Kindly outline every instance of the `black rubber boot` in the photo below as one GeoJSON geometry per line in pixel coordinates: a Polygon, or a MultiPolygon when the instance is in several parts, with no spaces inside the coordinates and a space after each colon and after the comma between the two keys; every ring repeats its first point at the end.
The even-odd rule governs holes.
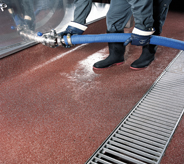
{"type": "Polygon", "coordinates": [[[130,68],[133,69],[137,70],[145,68],[151,64],[151,63],[154,59],[157,47],[157,45],[152,45],[151,44],[143,46],[142,51],[142,53],[140,57],[131,64],[130,68]]]}
{"type": "Polygon", "coordinates": [[[125,46],[124,47],[123,43],[117,43],[119,42],[115,43],[114,42],[112,43],[108,43],[109,49],[109,56],[105,59],[95,63],[93,66],[94,69],[100,69],[107,68],[114,65],[119,65],[123,63],[124,62],[124,58],[125,46]]]}

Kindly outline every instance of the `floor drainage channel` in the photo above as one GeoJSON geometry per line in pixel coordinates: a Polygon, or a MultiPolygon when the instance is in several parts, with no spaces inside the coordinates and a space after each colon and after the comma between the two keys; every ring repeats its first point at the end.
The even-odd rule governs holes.
{"type": "Polygon", "coordinates": [[[166,69],[140,101],[137,104],[128,115],[111,134],[95,153],[92,156],[85,164],[159,164],[163,155],[180,120],[183,114],[184,110],[184,74],[179,74],[168,72],[167,73],[166,69]]]}

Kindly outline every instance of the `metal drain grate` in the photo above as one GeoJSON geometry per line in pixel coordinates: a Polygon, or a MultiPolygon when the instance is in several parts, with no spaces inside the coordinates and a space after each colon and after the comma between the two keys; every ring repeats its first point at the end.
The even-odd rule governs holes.
{"type": "Polygon", "coordinates": [[[94,154],[85,164],[157,164],[159,163],[168,144],[183,114],[184,104],[184,74],[176,74],[168,72],[164,72],[158,79],[152,87],[124,120],[120,124],[101,146],[94,154]]]}

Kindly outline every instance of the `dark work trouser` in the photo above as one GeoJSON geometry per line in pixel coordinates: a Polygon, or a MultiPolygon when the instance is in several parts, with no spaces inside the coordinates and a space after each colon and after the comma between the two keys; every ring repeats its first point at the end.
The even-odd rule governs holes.
{"type": "Polygon", "coordinates": [[[110,8],[107,14],[107,30],[110,32],[123,31],[124,28],[132,15],[133,13],[135,23],[135,27],[136,27],[142,30],[146,30],[147,28],[154,27],[156,30],[156,34],[160,34],[162,30],[162,27],[165,21],[169,7],[169,3],[170,4],[172,0],[143,0],[139,1],[129,0],[111,0],[111,3],[110,8]]]}

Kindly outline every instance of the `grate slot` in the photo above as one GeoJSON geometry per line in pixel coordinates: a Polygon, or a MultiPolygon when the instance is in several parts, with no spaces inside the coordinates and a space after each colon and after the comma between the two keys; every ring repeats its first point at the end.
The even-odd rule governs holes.
{"type": "Polygon", "coordinates": [[[177,78],[173,79],[173,76],[171,80],[166,79],[168,80],[164,79],[166,80],[162,79],[154,88],[155,89],[157,89],[157,87],[161,87],[161,89],[163,89],[168,90],[169,87],[169,91],[170,90],[175,89],[173,90],[177,89],[178,85],[180,88],[184,88],[184,86],[182,86],[180,85],[184,82],[182,80],[184,79],[177,78]]]}
{"type": "Polygon", "coordinates": [[[158,127],[160,129],[164,129],[161,131],[165,131],[163,130],[170,132],[168,131],[172,131],[173,128],[162,125],[157,123],[151,122],[151,121],[140,118],[134,117],[136,116],[131,116],[131,118],[127,120],[131,121],[129,122],[137,123],[141,125],[142,125],[146,124],[144,125],[148,127],[154,126],[152,127],[158,127]]]}
{"type": "MultiPolygon", "coordinates": [[[[172,91],[171,88],[169,91],[165,91],[163,88],[159,87],[157,87],[157,89],[152,91],[150,94],[150,95],[154,94],[152,95],[159,94],[159,96],[165,97],[169,97],[175,99],[176,99],[176,95],[178,99],[181,100],[183,96],[182,92],[181,94],[179,90],[178,91],[174,90],[176,91],[172,91]]],[[[179,88],[183,90],[184,88],[179,88]]]]}
{"type": "Polygon", "coordinates": [[[159,110],[159,111],[155,109],[150,107],[151,108],[146,108],[145,106],[141,105],[137,108],[139,108],[139,110],[143,111],[152,112],[162,115],[164,115],[175,121],[178,119],[179,115],[180,114],[175,115],[177,114],[173,112],[171,113],[170,111],[162,110],[164,109],[159,110]]]}
{"type": "Polygon", "coordinates": [[[95,159],[95,162],[100,162],[100,164],[111,164],[111,163],[104,160],[100,158],[95,157],[94,161],[95,159]]]}
{"type": "Polygon", "coordinates": [[[163,105],[166,107],[171,108],[179,108],[177,107],[181,108],[183,106],[179,105],[175,105],[172,103],[173,104],[166,103],[168,104],[163,104],[163,102],[158,101],[160,100],[155,100],[147,98],[144,100],[144,103],[148,103],[147,102],[152,104],[154,106],[159,106],[159,107],[163,105]]]}
{"type": "Polygon", "coordinates": [[[172,108],[173,108],[173,107],[178,109],[179,107],[179,109],[184,106],[181,105],[183,104],[177,103],[177,105],[174,105],[173,102],[175,102],[176,104],[177,100],[168,100],[170,99],[163,100],[159,97],[158,96],[159,100],[153,100],[155,99],[150,96],[148,96],[146,100],[145,101],[145,102],[149,102],[153,104],[154,105],[155,104],[160,106],[160,104],[163,104],[167,107],[172,108]],[[168,102],[166,103],[168,104],[164,104],[166,101],[170,101],[168,102]]]}
{"type": "Polygon", "coordinates": [[[171,108],[171,109],[163,107],[159,108],[160,107],[151,106],[147,104],[143,103],[145,104],[141,104],[141,107],[147,108],[149,110],[150,109],[151,111],[151,109],[159,111],[158,110],[160,111],[158,112],[163,111],[161,112],[166,112],[168,115],[168,113],[172,115],[175,115],[173,116],[178,118],[180,116],[181,112],[177,111],[177,109],[175,108],[171,108]]]}
{"type": "Polygon", "coordinates": [[[133,153],[129,156],[133,155],[134,156],[133,152],[134,153],[137,154],[141,156],[145,157],[149,159],[156,160],[157,162],[158,158],[158,157],[155,156],[145,152],[141,150],[141,151],[137,149],[124,145],[118,143],[113,141],[109,141],[109,146],[107,143],[107,147],[112,145],[113,146],[120,148],[121,148],[121,150],[125,152],[126,155],[126,152],[128,156],[129,152],[131,152],[133,153]]]}
{"type": "Polygon", "coordinates": [[[118,133],[124,135],[128,137],[130,137],[137,140],[141,141],[154,146],[159,148],[163,148],[164,146],[165,145],[156,142],[149,139],[138,136],[129,132],[121,131],[119,129],[118,133]]]}
{"type": "Polygon", "coordinates": [[[128,129],[132,130],[136,132],[142,133],[143,134],[147,134],[145,135],[149,136],[165,141],[167,141],[168,137],[165,137],[151,132],[146,130],[143,130],[139,128],[125,124],[122,126],[128,129]]]}
{"type": "Polygon", "coordinates": [[[155,107],[163,109],[168,109],[166,110],[171,111],[175,112],[175,111],[179,113],[182,111],[180,106],[179,110],[177,106],[177,109],[176,106],[169,106],[166,104],[155,104],[157,103],[154,104],[148,101],[144,101],[144,105],[147,104],[148,106],[155,107]]]}
{"type": "Polygon", "coordinates": [[[127,164],[116,159],[110,157],[106,155],[101,154],[97,155],[100,157],[98,158],[104,158],[102,159],[107,160],[113,162],[115,164],[127,164]]]}
{"type": "MultiPolygon", "coordinates": [[[[178,89],[178,87],[180,88],[184,88],[184,86],[180,85],[184,82],[182,80],[184,79],[180,78],[181,76],[178,78],[173,76],[171,80],[165,79],[162,78],[159,82],[160,83],[156,83],[158,84],[153,88],[156,89],[160,87],[162,90],[173,91],[174,89],[174,91],[178,89]]],[[[166,77],[167,76],[163,77],[166,78],[166,77]]],[[[168,73],[167,74],[168,76],[168,73]]]]}
{"type": "MultiPolygon", "coordinates": [[[[172,98],[175,99],[176,97],[174,96],[180,96],[182,97],[178,97],[180,101],[183,96],[182,92],[181,94],[179,90],[176,90],[174,91],[170,89],[169,91],[165,91],[163,88],[159,87],[158,86],[156,90],[152,90],[154,91],[150,93],[153,94],[158,94],[158,92],[160,96],[161,95],[167,97],[167,96],[172,98]]],[[[184,88],[179,88],[183,90],[184,88]]]]}
{"type": "Polygon", "coordinates": [[[167,124],[175,125],[175,123],[176,121],[170,119],[170,117],[162,116],[153,112],[146,111],[142,111],[140,108],[136,108],[139,109],[134,113],[138,114],[137,113],[142,115],[143,116],[147,116],[148,118],[152,118],[163,121],[167,124]]]}
{"type": "MultiPolygon", "coordinates": [[[[157,100],[151,99],[150,100],[149,95],[145,100],[145,102],[149,102],[153,104],[154,105],[155,104],[161,106],[159,105],[164,105],[162,104],[166,101],[162,101],[157,99],[157,100]]],[[[174,106],[173,102],[169,102],[171,103],[167,102],[167,104],[164,104],[166,107],[172,107],[170,108],[176,107],[174,108],[178,107],[176,108],[181,107],[183,106],[179,104],[175,105],[174,106]]]]}
{"type": "Polygon", "coordinates": [[[92,161],[88,164],[98,164],[96,162],[92,162],[92,161]]]}
{"type": "Polygon", "coordinates": [[[147,135],[144,133],[139,132],[126,128],[122,127],[120,128],[123,132],[127,132],[135,135],[149,140],[159,143],[164,145],[164,144],[167,142],[156,138],[149,135],[147,135]]]}
{"type": "Polygon", "coordinates": [[[150,163],[154,163],[156,162],[149,159],[137,154],[136,152],[136,154],[129,151],[124,150],[119,148],[112,145],[107,144],[106,147],[107,148],[110,150],[115,151],[113,152],[118,152],[132,158],[138,160],[142,161],[146,163],[148,162],[150,163]]]}
{"type": "Polygon", "coordinates": [[[116,135],[115,133],[115,136],[123,140],[128,141],[134,144],[137,144],[139,146],[144,146],[144,147],[149,149],[152,150],[159,152],[162,152],[162,148],[160,148],[156,146],[155,146],[152,144],[149,143],[151,142],[147,143],[146,144],[145,140],[139,140],[139,138],[132,138],[131,135],[127,137],[128,136],[124,136],[117,133],[116,135]]]}
{"type": "Polygon", "coordinates": [[[156,133],[154,134],[165,136],[163,137],[168,137],[169,139],[170,134],[168,133],[163,132],[158,130],[158,129],[149,128],[144,125],[142,127],[140,124],[136,124],[129,121],[127,121],[126,124],[130,126],[145,130],[149,132],[156,133]]]}
{"type": "MultiPolygon", "coordinates": [[[[163,92],[160,93],[159,91],[159,99],[165,101],[166,101],[170,100],[171,102],[174,101],[181,105],[181,106],[184,104],[181,103],[182,99],[183,98],[177,98],[177,100],[175,95],[172,96],[169,94],[170,95],[166,94],[161,93],[163,92]]],[[[149,94],[149,98],[156,99],[158,98],[158,92],[152,92],[149,94]]]]}
{"type": "MultiPolygon", "coordinates": [[[[97,164],[159,164],[165,150],[174,133],[175,130],[184,112],[184,74],[180,74],[172,73],[164,71],[162,75],[158,78],[151,88],[132,110],[127,117],[123,119],[119,126],[118,126],[101,146],[95,153],[88,161],[97,161],[100,163],[94,163],[97,164]]],[[[94,164],[92,163],[86,163],[89,164],[94,164]]]]}
{"type": "Polygon", "coordinates": [[[173,128],[172,129],[173,126],[174,125],[163,121],[157,120],[153,118],[147,118],[147,116],[142,116],[142,115],[138,113],[134,113],[130,118],[134,118],[134,119],[149,123],[151,124],[152,123],[156,123],[158,127],[160,127],[167,128],[172,130],[173,128]]]}
{"type": "Polygon", "coordinates": [[[108,153],[112,155],[116,156],[125,160],[128,162],[131,162],[137,164],[146,164],[146,163],[141,161],[128,156],[118,152],[105,148],[104,149],[104,153],[108,153]]]}
{"type": "MultiPolygon", "coordinates": [[[[164,91],[163,90],[158,88],[158,91],[153,90],[150,94],[151,95],[157,96],[156,95],[158,96],[158,93],[160,97],[164,97],[168,98],[166,97],[170,98],[171,101],[176,100],[178,100],[178,103],[180,100],[180,104],[182,99],[183,99],[183,94],[182,93],[178,93],[178,94],[175,92],[170,92],[172,91],[168,92],[164,91]],[[176,99],[177,98],[179,99],[176,99]]],[[[181,89],[183,89],[182,87],[181,89]]]]}
{"type": "Polygon", "coordinates": [[[125,140],[120,139],[115,137],[110,138],[113,140],[111,141],[115,141],[124,145],[131,146],[129,147],[134,148],[145,152],[153,155],[159,157],[160,153],[157,152],[152,150],[153,149],[149,149],[145,147],[142,147],[145,145],[142,145],[140,146],[135,143],[137,142],[134,142],[132,143],[125,140]]]}
{"type": "Polygon", "coordinates": [[[165,129],[161,127],[157,126],[157,124],[156,123],[150,124],[147,120],[146,122],[138,121],[130,118],[127,120],[131,123],[135,123],[142,126],[149,127],[149,128],[156,129],[163,132],[167,133],[171,133],[172,130],[168,130],[167,128],[165,129]]]}

